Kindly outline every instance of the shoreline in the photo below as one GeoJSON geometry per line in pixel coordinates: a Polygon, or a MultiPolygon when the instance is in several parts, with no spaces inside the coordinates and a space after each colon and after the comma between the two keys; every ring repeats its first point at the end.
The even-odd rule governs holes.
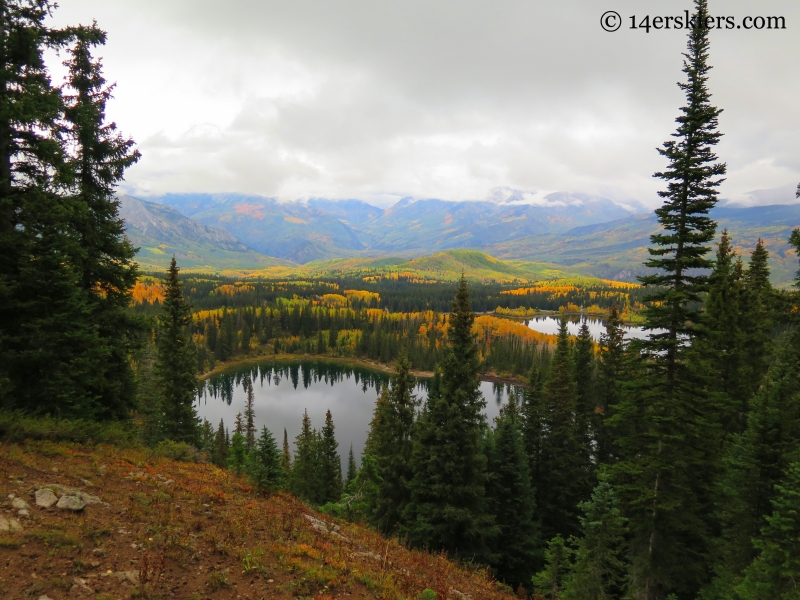
{"type": "MultiPolygon", "coordinates": [[[[229,369],[250,364],[257,364],[271,362],[291,362],[303,360],[316,360],[347,365],[355,365],[390,374],[394,373],[392,366],[381,363],[353,357],[338,357],[326,355],[310,354],[299,354],[282,353],[278,354],[263,354],[245,357],[221,363],[213,369],[198,376],[199,380],[204,381],[210,377],[224,372],[229,369]]],[[[505,376],[490,372],[479,374],[479,378],[483,381],[521,386],[525,386],[528,382],[522,377],[505,376]]],[[[434,376],[434,372],[411,369],[410,373],[416,378],[429,379],[434,376]]]]}

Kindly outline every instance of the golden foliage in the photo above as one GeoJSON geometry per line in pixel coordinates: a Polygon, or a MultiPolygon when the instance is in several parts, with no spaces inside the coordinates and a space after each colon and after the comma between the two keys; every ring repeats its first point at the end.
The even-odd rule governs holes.
{"type": "Polygon", "coordinates": [[[135,304],[142,304],[147,303],[152,305],[156,302],[163,302],[164,298],[164,290],[161,284],[157,282],[149,282],[137,281],[132,291],[132,299],[135,304]]]}

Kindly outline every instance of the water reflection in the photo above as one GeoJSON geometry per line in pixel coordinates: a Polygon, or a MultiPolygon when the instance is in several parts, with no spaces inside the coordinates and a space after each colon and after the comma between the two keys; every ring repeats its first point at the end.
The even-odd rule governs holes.
{"type": "MultiPolygon", "coordinates": [[[[351,442],[358,457],[362,452],[377,396],[381,387],[389,382],[390,374],[358,366],[317,360],[266,363],[246,366],[208,378],[198,396],[197,405],[199,417],[208,419],[215,428],[222,418],[227,428],[232,429],[237,413],[243,412],[246,398],[244,384],[248,377],[253,381],[255,400],[256,428],[266,425],[280,442],[286,429],[292,451],[295,436],[299,434],[303,411],[307,409],[313,426],[319,429],[323,425],[326,411],[331,410],[335,425],[340,454],[345,462],[351,442]]],[[[508,400],[510,394],[515,391],[520,398],[521,390],[504,383],[482,382],[480,389],[486,401],[486,413],[490,423],[499,413],[500,406],[508,400]]],[[[419,400],[427,398],[428,380],[420,378],[414,392],[419,400]]]]}
{"type": "MultiPolygon", "coordinates": [[[[557,335],[560,327],[560,317],[551,316],[535,317],[525,322],[529,328],[542,333],[557,335]]],[[[605,333],[605,321],[594,318],[586,318],[586,322],[589,328],[591,336],[595,341],[599,341],[601,334],[605,333]]],[[[642,327],[626,325],[623,327],[626,339],[644,339],[649,335],[650,331],[645,331],[642,327]]],[[[567,328],[570,335],[577,335],[583,321],[583,317],[576,315],[570,315],[568,318],[567,328]]]]}

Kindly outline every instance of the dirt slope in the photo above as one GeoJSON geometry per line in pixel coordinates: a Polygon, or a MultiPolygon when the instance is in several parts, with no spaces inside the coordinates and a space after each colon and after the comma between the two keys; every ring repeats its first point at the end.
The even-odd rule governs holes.
{"type": "Polygon", "coordinates": [[[0,450],[0,578],[0,598],[88,598],[99,600],[130,598],[242,599],[295,598],[414,598],[427,587],[436,591],[439,598],[501,599],[514,597],[487,580],[484,572],[463,570],[440,556],[411,551],[368,530],[346,523],[335,523],[284,494],[265,498],[230,473],[207,464],[177,463],[138,449],[58,445],[46,442],[30,442],[24,446],[9,445],[0,450]],[[37,489],[40,502],[60,502],[48,508],[37,506],[37,489]],[[57,507],[67,505],[87,505],[80,511],[57,507]]]}

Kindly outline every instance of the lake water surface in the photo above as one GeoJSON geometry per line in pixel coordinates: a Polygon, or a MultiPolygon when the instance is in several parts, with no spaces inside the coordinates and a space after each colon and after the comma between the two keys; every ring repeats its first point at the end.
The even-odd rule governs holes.
{"type": "MultiPolygon", "coordinates": [[[[289,435],[290,447],[294,451],[294,438],[299,434],[303,412],[307,409],[313,427],[320,429],[324,424],[326,410],[331,410],[341,457],[345,466],[350,443],[359,458],[362,451],[380,387],[389,381],[389,374],[361,367],[319,360],[300,360],[293,362],[270,362],[267,358],[263,364],[242,366],[208,378],[198,397],[196,406],[200,417],[209,420],[216,429],[221,418],[229,430],[233,430],[236,414],[244,411],[246,396],[244,384],[249,375],[254,385],[256,427],[260,430],[265,424],[281,445],[284,427],[289,435]]],[[[481,390],[486,400],[486,413],[490,423],[499,413],[500,406],[508,400],[512,386],[482,381],[481,390]]],[[[414,392],[423,401],[427,396],[427,381],[421,380],[414,392]]]]}
{"type": "MultiPolygon", "coordinates": [[[[560,317],[552,316],[545,316],[541,317],[534,317],[526,322],[529,328],[542,333],[557,335],[560,327],[560,317]]],[[[605,333],[605,321],[594,318],[586,318],[587,325],[594,340],[599,341],[601,333],[605,333]]],[[[625,325],[624,327],[626,339],[644,339],[650,334],[641,327],[625,325]]],[[[567,326],[569,334],[575,336],[577,334],[584,318],[577,316],[568,316],[568,322],[567,326]]]]}

